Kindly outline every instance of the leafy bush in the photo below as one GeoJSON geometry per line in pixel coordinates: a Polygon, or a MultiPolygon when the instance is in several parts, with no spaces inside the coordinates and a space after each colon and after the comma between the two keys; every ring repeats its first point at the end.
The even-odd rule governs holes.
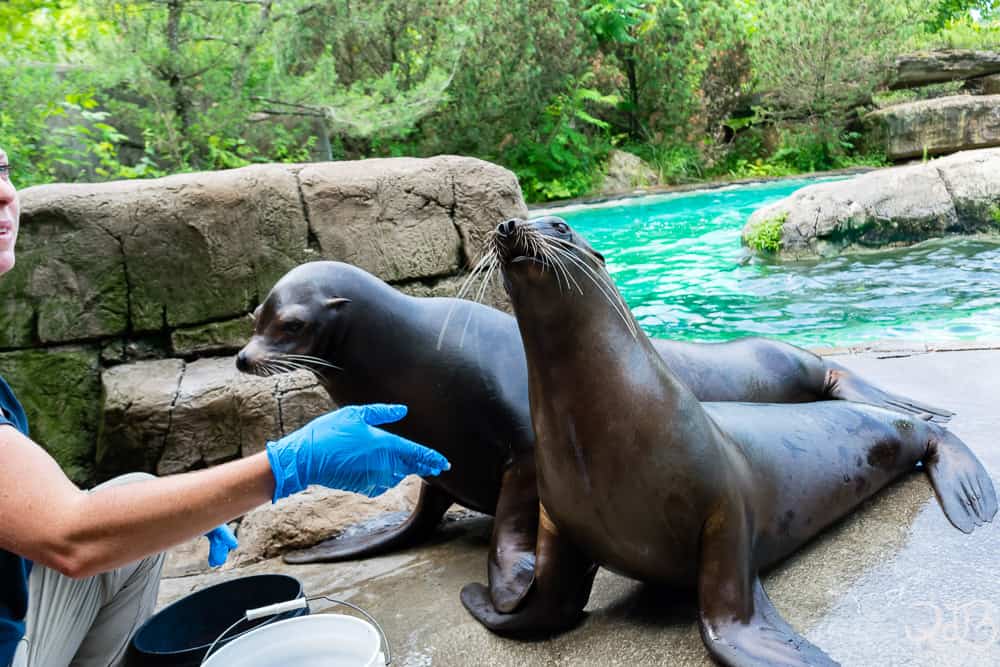
{"type": "Polygon", "coordinates": [[[780,251],[782,236],[782,227],[787,219],[787,211],[776,216],[763,220],[749,231],[745,240],[747,246],[757,251],[775,254],[780,251]]]}
{"type": "Polygon", "coordinates": [[[546,109],[536,133],[523,140],[513,142],[502,155],[503,161],[518,175],[525,198],[529,201],[568,198],[584,194],[590,190],[611,147],[608,123],[597,118],[588,111],[588,106],[608,106],[618,103],[618,97],[605,95],[583,85],[591,77],[586,77],[578,84],[572,81],[566,92],[557,95],[546,109]]]}
{"type": "Polygon", "coordinates": [[[783,0],[761,0],[751,43],[751,56],[758,86],[765,94],[766,106],[771,115],[781,118],[833,119],[836,124],[853,107],[867,102],[880,83],[886,78],[892,58],[900,53],[921,29],[919,19],[927,9],[921,0],[818,0],[790,3],[783,0]]]}
{"type": "Polygon", "coordinates": [[[625,150],[636,154],[649,164],[658,172],[659,182],[673,184],[695,182],[705,177],[705,171],[702,157],[695,146],[677,142],[678,143],[648,144],[637,144],[625,146],[625,150]]]}
{"type": "Polygon", "coordinates": [[[1000,16],[989,21],[981,20],[974,20],[969,14],[946,21],[940,30],[929,34],[921,40],[924,48],[934,48],[986,50],[992,50],[1000,47],[1000,16]]]}

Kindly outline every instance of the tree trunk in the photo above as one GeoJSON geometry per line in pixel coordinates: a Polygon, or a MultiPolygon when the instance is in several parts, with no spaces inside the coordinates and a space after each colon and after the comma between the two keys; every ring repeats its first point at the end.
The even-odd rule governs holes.
{"type": "Polygon", "coordinates": [[[634,141],[639,141],[638,106],[638,99],[639,93],[637,79],[637,68],[634,50],[631,46],[626,48],[624,60],[626,67],[629,89],[630,108],[628,112],[629,122],[629,136],[634,141]]]}
{"type": "Polygon", "coordinates": [[[180,123],[181,137],[186,136],[190,125],[190,116],[191,104],[185,93],[181,74],[177,69],[177,64],[180,59],[180,23],[184,8],[185,0],[170,0],[168,4],[167,39],[170,60],[167,81],[172,93],[174,110],[180,123]]]}

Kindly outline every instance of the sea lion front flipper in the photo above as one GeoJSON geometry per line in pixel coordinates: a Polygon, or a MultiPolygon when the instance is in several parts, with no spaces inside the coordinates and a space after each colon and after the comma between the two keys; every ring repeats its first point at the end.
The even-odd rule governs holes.
{"type": "Polygon", "coordinates": [[[833,399],[859,402],[915,415],[925,420],[940,423],[947,423],[955,413],[943,408],[939,408],[913,399],[885,391],[867,382],[849,370],[833,362],[824,360],[826,364],[826,393],[829,398],[833,399]]]}
{"type": "Polygon", "coordinates": [[[416,506],[404,522],[381,530],[342,537],[333,537],[311,547],[286,553],[283,557],[284,562],[291,564],[300,564],[318,562],[332,562],[376,555],[412,545],[431,534],[439,524],[444,514],[454,501],[448,493],[423,481],[416,506]]]}
{"type": "Polygon", "coordinates": [[[560,535],[539,503],[539,519],[534,578],[530,588],[517,609],[510,613],[502,613],[493,606],[489,589],[478,583],[467,584],[461,591],[461,601],[472,616],[488,629],[499,634],[512,635],[551,635],[568,630],[580,623],[598,567],[579,548],[560,535]]]}
{"type": "Polygon", "coordinates": [[[750,522],[745,514],[735,510],[719,510],[706,521],[703,533],[698,588],[700,629],[704,643],[715,660],[729,667],[769,667],[776,665],[791,667],[834,667],[839,664],[799,634],[782,618],[769,599],[752,565],[750,522]]]}
{"type": "Polygon", "coordinates": [[[970,533],[976,528],[992,520],[998,511],[997,495],[991,478],[973,452],[956,436],[945,429],[930,427],[939,433],[930,444],[924,462],[925,468],[944,512],[951,523],[962,532],[970,533]]]}
{"type": "Polygon", "coordinates": [[[527,594],[534,579],[535,551],[537,540],[539,508],[534,452],[530,450],[523,454],[504,471],[496,510],[488,565],[489,589],[493,607],[499,612],[506,613],[514,611],[527,594]]]}

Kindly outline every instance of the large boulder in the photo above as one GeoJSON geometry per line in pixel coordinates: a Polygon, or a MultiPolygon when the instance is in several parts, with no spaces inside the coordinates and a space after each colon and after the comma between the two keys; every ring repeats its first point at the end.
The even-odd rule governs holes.
{"type": "Polygon", "coordinates": [[[891,106],[868,114],[864,119],[870,144],[882,148],[889,160],[899,160],[952,153],[963,150],[996,146],[1000,146],[1000,95],[956,95],[891,106]]]}
{"type": "Polygon", "coordinates": [[[895,65],[896,71],[889,85],[890,89],[900,89],[973,78],[1000,72],[1000,51],[945,50],[908,54],[898,58],[895,65]]]}
{"type": "Polygon", "coordinates": [[[634,191],[635,189],[658,184],[658,174],[640,158],[634,154],[619,150],[612,150],[609,156],[605,175],[601,184],[597,190],[597,194],[603,195],[617,194],[634,191]]]}
{"type": "Polygon", "coordinates": [[[390,282],[439,277],[455,273],[478,254],[478,247],[465,249],[464,244],[478,242],[482,232],[510,217],[524,217],[527,212],[515,177],[508,170],[471,158],[439,157],[430,159],[381,159],[366,161],[364,170],[351,162],[324,163],[305,167],[299,174],[306,211],[322,257],[350,262],[390,282]]]}
{"type": "Polygon", "coordinates": [[[201,323],[244,314],[278,277],[304,259],[309,236],[294,173],[279,165],[262,165],[208,174],[185,174],[154,180],[71,185],[59,184],[29,188],[22,193],[22,231],[12,289],[5,289],[1,306],[0,344],[23,346],[31,344],[30,320],[36,317],[40,342],[63,342],[201,323]]]}
{"type": "Polygon", "coordinates": [[[743,230],[743,242],[753,250],[789,258],[832,255],[848,250],[905,245],[948,234],[997,233],[1000,229],[1000,148],[961,153],[924,164],[878,170],[843,181],[827,182],[804,187],[786,198],[754,211],[743,230]]]}
{"type": "Polygon", "coordinates": [[[311,374],[300,372],[264,378],[239,374],[231,357],[205,359],[187,363],[177,359],[139,362],[117,366],[105,371],[102,378],[105,398],[103,427],[97,445],[98,478],[103,479],[126,472],[138,470],[167,474],[178,473],[261,451],[265,443],[288,433],[335,406],[311,374]]]}
{"type": "Polygon", "coordinates": [[[370,529],[384,528],[387,522],[383,515],[392,512],[397,514],[392,522],[402,522],[416,503],[421,481],[416,477],[409,477],[396,487],[381,496],[371,499],[362,495],[318,487],[310,487],[305,491],[253,510],[243,517],[238,531],[239,547],[231,557],[231,566],[238,567],[280,554],[290,549],[306,547],[342,533],[347,529],[356,526],[361,530],[364,523],[378,518],[378,525],[368,525],[370,529]]]}
{"type": "Polygon", "coordinates": [[[967,80],[962,88],[973,94],[982,95],[1000,95],[1000,74],[992,74],[994,75],[985,76],[967,80]]]}
{"type": "MultiPolygon", "coordinates": [[[[528,215],[515,175],[504,168],[473,158],[442,156],[429,159],[386,159],[300,165],[258,165],[227,171],[179,175],[153,180],[30,187],[22,192],[22,219],[17,265],[5,278],[0,303],[0,349],[7,350],[4,375],[13,380],[39,436],[80,484],[128,470],[171,472],[209,464],[261,448],[263,438],[311,414],[326,394],[315,386],[282,388],[284,379],[263,390],[237,389],[231,358],[215,366],[190,363],[200,358],[233,354],[251,334],[249,314],[284,273],[305,260],[334,259],[355,263],[410,294],[455,295],[463,271],[477,260],[486,234],[504,219],[528,215]],[[284,396],[286,413],[272,414],[274,402],[284,396]],[[102,384],[107,399],[102,427],[102,384]],[[172,357],[181,361],[143,366],[172,357]]],[[[495,287],[484,300],[503,308],[506,298],[495,287]]]]}

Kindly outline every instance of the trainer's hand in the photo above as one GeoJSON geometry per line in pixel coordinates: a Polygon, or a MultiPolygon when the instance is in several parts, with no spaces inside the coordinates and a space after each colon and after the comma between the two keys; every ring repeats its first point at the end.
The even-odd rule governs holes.
{"type": "Polygon", "coordinates": [[[209,541],[209,552],[208,561],[210,566],[214,568],[220,566],[226,562],[229,552],[238,547],[238,542],[233,532],[227,525],[223,524],[215,528],[205,535],[209,541]]]}
{"type": "Polygon", "coordinates": [[[345,407],[317,418],[301,428],[277,441],[267,443],[267,453],[275,479],[274,501],[305,489],[311,483],[356,492],[372,497],[380,495],[397,484],[408,475],[434,476],[451,467],[447,459],[435,451],[375,427],[400,420],[407,414],[406,405],[371,404],[345,407]]]}

